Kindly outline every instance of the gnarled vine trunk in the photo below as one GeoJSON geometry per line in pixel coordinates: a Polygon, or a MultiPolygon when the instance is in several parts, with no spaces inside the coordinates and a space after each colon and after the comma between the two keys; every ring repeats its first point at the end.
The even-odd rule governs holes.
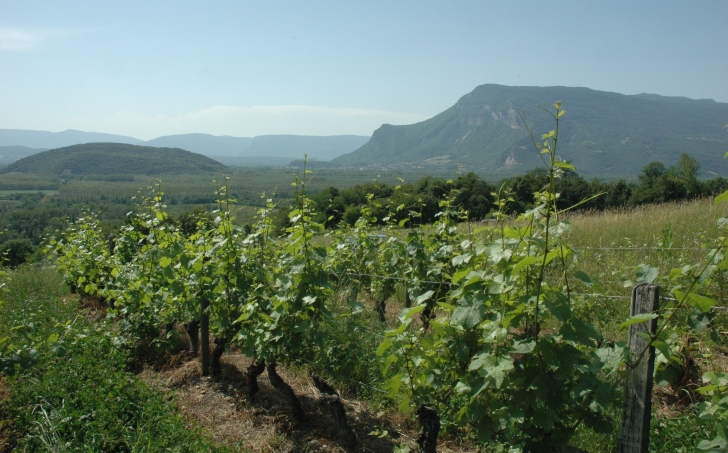
{"type": "Polygon", "coordinates": [[[199,350],[199,327],[200,321],[194,320],[188,323],[184,324],[185,330],[189,337],[190,342],[189,353],[194,356],[196,356],[199,350]]]}
{"type": "Polygon", "coordinates": [[[283,394],[289,401],[292,407],[294,417],[299,421],[303,421],[305,418],[305,414],[299,400],[298,399],[293,390],[277,373],[275,363],[267,364],[267,371],[270,384],[283,394]]]}
{"type": "Polygon", "coordinates": [[[209,376],[210,372],[210,359],[209,336],[209,314],[208,312],[209,302],[204,297],[201,302],[200,330],[201,336],[201,366],[202,370],[201,372],[202,376],[209,376]]]}
{"type": "Polygon", "coordinates": [[[422,427],[422,428],[416,442],[419,446],[422,453],[436,453],[437,440],[440,428],[440,420],[435,410],[427,406],[423,405],[417,409],[417,418],[422,427]]]}
{"type": "Polygon", "coordinates": [[[324,406],[327,407],[335,423],[338,430],[337,435],[340,441],[345,448],[350,449],[356,448],[358,441],[356,434],[348,424],[346,417],[345,408],[341,402],[339,394],[331,386],[321,379],[314,373],[312,373],[312,378],[316,387],[321,393],[319,403],[324,406]]]}
{"type": "Polygon", "coordinates": [[[386,308],[386,303],[384,299],[375,302],[375,309],[379,317],[379,321],[383,323],[386,322],[385,314],[386,308]]]}
{"type": "Polygon", "coordinates": [[[227,341],[226,338],[216,338],[214,341],[215,345],[216,345],[212,353],[210,365],[212,376],[220,376],[222,372],[221,357],[225,350],[226,345],[227,341]]]}
{"type": "Polygon", "coordinates": [[[433,317],[433,307],[431,301],[428,301],[426,307],[422,310],[421,315],[421,321],[425,330],[429,329],[430,322],[433,317]]]}
{"type": "Polygon", "coordinates": [[[408,288],[407,282],[405,280],[404,289],[404,307],[406,308],[410,308],[411,306],[411,300],[408,288]]]}
{"type": "Polygon", "coordinates": [[[259,387],[257,381],[258,376],[264,372],[266,365],[264,360],[259,361],[255,361],[247,368],[246,379],[246,390],[247,396],[249,401],[252,401],[253,397],[258,393],[259,387]]]}

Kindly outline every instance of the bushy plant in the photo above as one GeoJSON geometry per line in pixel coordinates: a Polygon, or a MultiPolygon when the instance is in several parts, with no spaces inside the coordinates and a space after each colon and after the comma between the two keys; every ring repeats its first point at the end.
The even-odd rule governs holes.
{"type": "Polygon", "coordinates": [[[86,452],[109,451],[175,451],[179,452],[222,451],[201,438],[199,431],[191,428],[173,409],[162,395],[126,371],[129,355],[123,340],[113,334],[108,323],[89,325],[77,311],[77,299],[65,300],[66,292],[55,269],[37,267],[32,269],[26,268],[13,272],[7,302],[0,310],[0,328],[7,329],[12,326],[11,344],[33,349],[32,362],[15,362],[10,370],[2,369],[3,374],[9,375],[10,397],[2,403],[1,413],[13,422],[3,427],[13,447],[20,451],[77,451],[86,452]]]}
{"type": "MultiPolygon", "coordinates": [[[[408,411],[424,407],[435,408],[447,425],[468,427],[484,443],[509,445],[512,451],[560,450],[566,448],[577,426],[583,424],[596,431],[612,429],[604,410],[611,405],[612,384],[603,378],[620,363],[620,351],[596,346],[602,336],[571,309],[579,302],[570,294],[578,278],[589,280],[587,275],[575,274],[568,261],[573,250],[559,237],[568,226],[559,220],[558,195],[555,189],[557,177],[573,166],[557,159],[559,118],[564,114],[559,102],[552,114],[556,128],[534,143],[544,159],[546,170],[546,186],[536,193],[536,207],[496,231],[491,242],[476,243],[467,237],[458,237],[453,228],[452,216],[445,208],[435,226],[436,233],[416,240],[423,252],[420,259],[430,280],[443,281],[438,286],[414,298],[415,306],[402,311],[398,327],[388,332],[377,352],[385,358],[382,366],[391,395],[399,400],[401,409],[408,411]],[[418,324],[417,313],[426,314],[418,324]]],[[[415,239],[408,239],[409,246],[413,247],[415,239]]]]}

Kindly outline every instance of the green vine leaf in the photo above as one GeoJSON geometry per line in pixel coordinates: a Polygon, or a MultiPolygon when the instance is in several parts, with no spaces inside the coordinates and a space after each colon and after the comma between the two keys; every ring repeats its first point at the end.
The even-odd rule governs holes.
{"type": "Polygon", "coordinates": [[[637,267],[636,276],[637,276],[636,283],[653,283],[657,277],[659,273],[658,269],[645,264],[641,264],[637,267]]]}
{"type": "Polygon", "coordinates": [[[691,304],[698,308],[703,312],[708,312],[713,306],[717,305],[717,301],[715,299],[697,294],[692,292],[687,296],[690,300],[691,304]]]}
{"type": "Polygon", "coordinates": [[[470,329],[480,324],[484,311],[483,306],[483,302],[477,299],[473,299],[470,304],[462,298],[458,305],[452,313],[452,324],[463,327],[465,329],[470,329]]]}
{"type": "Polygon", "coordinates": [[[534,256],[527,256],[514,265],[511,271],[512,274],[516,274],[522,269],[538,262],[538,258],[534,256]]]}
{"type": "Polygon", "coordinates": [[[645,313],[641,314],[635,315],[629,318],[625,321],[619,326],[619,330],[623,330],[630,326],[634,324],[642,323],[656,318],[659,316],[657,313],[645,313]]]}

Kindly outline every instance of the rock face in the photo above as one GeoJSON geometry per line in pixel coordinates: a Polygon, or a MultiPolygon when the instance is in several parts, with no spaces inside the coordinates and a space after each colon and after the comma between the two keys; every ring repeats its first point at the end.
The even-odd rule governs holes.
{"type": "Polygon", "coordinates": [[[555,101],[562,101],[566,112],[560,127],[559,156],[574,163],[580,174],[599,176],[622,176],[635,175],[649,162],[659,160],[668,165],[674,164],[682,152],[691,153],[704,167],[723,175],[728,175],[728,163],[722,159],[728,144],[728,134],[723,128],[728,117],[728,104],[712,101],[650,95],[625,95],[582,88],[558,87],[511,87],[496,85],[482,85],[463,97],[452,107],[430,119],[416,124],[403,126],[383,125],[377,129],[367,143],[352,153],[334,159],[332,163],[344,166],[398,168],[443,165],[486,173],[519,173],[542,164],[529,136],[529,128],[537,139],[553,128],[553,118],[538,107],[549,108],[555,101]]]}

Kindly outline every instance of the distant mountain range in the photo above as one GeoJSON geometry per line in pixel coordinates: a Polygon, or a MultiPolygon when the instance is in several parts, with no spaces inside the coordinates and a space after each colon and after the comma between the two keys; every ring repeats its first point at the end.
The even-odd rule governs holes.
{"type": "Polygon", "coordinates": [[[0,164],[7,164],[11,163],[28,156],[47,150],[47,148],[31,148],[23,146],[0,146],[0,164]]]}
{"type": "Polygon", "coordinates": [[[524,119],[534,133],[536,139],[553,128],[553,120],[537,106],[549,109],[555,101],[562,101],[566,113],[560,124],[559,156],[573,163],[581,175],[600,177],[634,177],[650,162],[659,161],[672,166],[683,152],[696,158],[702,165],[702,175],[709,176],[709,172],[728,177],[728,160],[722,159],[728,148],[728,131],[723,127],[728,121],[728,103],[647,94],[626,95],[583,88],[559,87],[513,87],[489,84],[478,87],[447,110],[423,122],[403,126],[383,125],[370,137],[348,135],[324,137],[316,136],[270,135],[250,138],[196,134],[171,135],[145,141],[125,136],[70,130],[56,133],[39,131],[0,129],[0,163],[8,163],[41,150],[91,142],[111,142],[160,147],[179,148],[199,153],[231,166],[262,165],[286,165],[307,155],[327,166],[402,169],[411,168],[441,170],[458,169],[505,176],[522,173],[542,163],[531,142],[524,119]]]}
{"type": "Polygon", "coordinates": [[[652,161],[661,161],[668,165],[674,164],[683,152],[690,154],[702,164],[703,175],[709,171],[728,177],[728,162],[722,158],[728,149],[728,132],[723,128],[728,121],[728,103],[644,94],[638,95],[625,95],[582,88],[556,87],[513,87],[497,85],[482,85],[460,99],[455,105],[432,118],[416,124],[403,126],[382,125],[366,144],[352,153],[333,159],[330,165],[358,167],[397,168],[457,167],[482,173],[501,174],[521,173],[542,164],[524,126],[521,113],[532,127],[536,140],[553,128],[552,118],[536,106],[542,106],[553,111],[552,104],[561,100],[566,113],[561,119],[558,154],[575,165],[579,174],[595,176],[636,176],[646,164],[652,161]]]}
{"type": "Polygon", "coordinates": [[[23,158],[2,169],[3,174],[13,172],[63,176],[92,175],[141,175],[188,174],[223,172],[226,168],[223,164],[200,154],[176,148],[167,148],[140,146],[121,143],[106,143],[102,142],[68,146],[37,153],[23,158]]]}
{"type": "Polygon", "coordinates": [[[70,130],[60,132],[8,129],[0,129],[0,163],[9,163],[44,150],[65,147],[78,144],[102,142],[120,143],[155,147],[178,148],[198,153],[222,161],[228,165],[284,165],[292,160],[301,158],[307,153],[311,159],[327,161],[356,149],[368,141],[369,137],[352,135],[328,136],[265,135],[250,138],[246,137],[217,136],[196,133],[166,136],[146,141],[127,136],[70,130]]]}

